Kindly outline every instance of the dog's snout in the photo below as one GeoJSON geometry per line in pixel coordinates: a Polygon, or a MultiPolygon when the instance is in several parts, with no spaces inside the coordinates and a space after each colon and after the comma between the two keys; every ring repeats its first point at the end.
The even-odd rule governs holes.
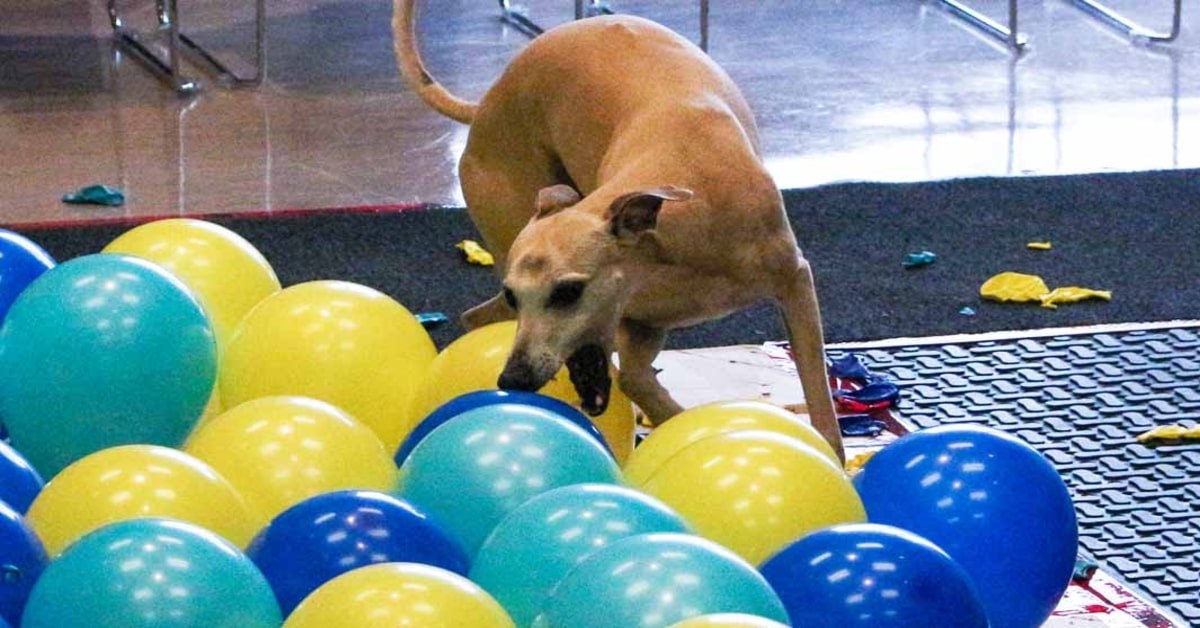
{"type": "Polygon", "coordinates": [[[497,387],[503,390],[537,391],[545,382],[539,382],[534,369],[526,362],[510,360],[498,378],[497,387]]]}

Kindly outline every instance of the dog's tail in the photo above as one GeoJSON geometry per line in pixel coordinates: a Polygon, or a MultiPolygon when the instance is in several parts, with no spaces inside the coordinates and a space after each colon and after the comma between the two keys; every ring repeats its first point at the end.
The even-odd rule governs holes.
{"type": "Polygon", "coordinates": [[[418,94],[427,104],[440,113],[456,121],[469,124],[475,115],[477,104],[462,99],[452,94],[427,72],[420,57],[415,27],[416,23],[416,0],[394,0],[394,12],[392,24],[396,58],[402,74],[410,88],[418,94]]]}

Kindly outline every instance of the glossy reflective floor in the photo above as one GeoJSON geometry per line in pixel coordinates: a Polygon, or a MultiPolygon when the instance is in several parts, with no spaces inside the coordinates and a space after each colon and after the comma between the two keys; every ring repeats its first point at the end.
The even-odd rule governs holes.
{"type": "MultiPolygon", "coordinates": [[[[101,0],[26,0],[0,5],[0,223],[153,215],[415,203],[460,203],[454,169],[466,128],[437,116],[406,90],[394,69],[388,0],[271,0],[268,4],[268,80],[256,89],[229,90],[210,85],[197,97],[178,97],[110,43],[108,19],[101,0]],[[129,203],[118,209],[63,205],[60,195],[95,182],[124,188],[129,203]]],[[[1135,45],[1063,0],[1020,1],[1020,29],[1031,45],[1019,56],[965,26],[930,0],[712,1],[710,53],[742,86],[757,113],[771,168],[781,187],[810,186],[840,180],[920,180],[979,175],[1013,175],[1200,166],[1200,12],[1184,5],[1182,34],[1172,45],[1135,45]]],[[[427,64],[441,80],[461,95],[479,96],[527,38],[501,21],[494,0],[426,0],[422,21],[427,64]]],[[[253,4],[244,0],[204,0],[181,7],[182,29],[232,66],[248,69],[253,49],[253,4]]],[[[698,41],[699,12],[696,0],[611,0],[615,9],[654,18],[698,41]]],[[[1112,7],[1157,30],[1170,27],[1171,0],[1113,0],[1112,7]]],[[[549,26],[574,18],[570,0],[529,0],[530,15],[549,26]]],[[[121,1],[119,5],[129,25],[150,26],[154,3],[121,1]]],[[[1007,13],[1006,1],[971,0],[971,6],[1000,20],[1007,13]]]]}

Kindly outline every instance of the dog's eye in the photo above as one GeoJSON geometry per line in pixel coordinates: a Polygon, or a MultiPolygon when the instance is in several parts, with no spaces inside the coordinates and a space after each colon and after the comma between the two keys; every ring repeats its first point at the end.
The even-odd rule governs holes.
{"type": "Polygon", "coordinates": [[[518,302],[515,294],[511,289],[505,288],[503,292],[503,296],[508,306],[514,310],[518,310],[518,302]]]}
{"type": "Polygon", "coordinates": [[[572,306],[580,299],[585,288],[585,283],[582,281],[564,281],[555,285],[547,302],[547,307],[560,309],[572,306]]]}

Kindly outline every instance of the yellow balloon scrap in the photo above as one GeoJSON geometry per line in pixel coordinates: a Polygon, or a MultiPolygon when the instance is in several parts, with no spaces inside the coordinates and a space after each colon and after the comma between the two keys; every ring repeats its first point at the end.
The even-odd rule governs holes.
{"type": "Polygon", "coordinates": [[[474,264],[484,266],[493,266],[495,262],[493,256],[474,240],[463,240],[455,246],[463,251],[468,262],[474,264]]]}
{"type": "Polygon", "coordinates": [[[1039,276],[1010,272],[1004,272],[994,276],[986,281],[980,288],[980,296],[986,299],[1004,302],[1039,302],[1043,296],[1050,294],[1050,290],[1039,276]]]}
{"type": "Polygon", "coordinates": [[[1137,440],[1142,443],[1158,440],[1173,440],[1196,439],[1200,440],[1200,425],[1189,428],[1178,425],[1168,425],[1154,428],[1137,436],[1137,440]]]}
{"type": "Polygon", "coordinates": [[[986,299],[1003,302],[1035,302],[1048,309],[1057,309],[1059,304],[1072,303],[1091,298],[1111,300],[1113,292],[1072,286],[1057,288],[1051,291],[1040,276],[1009,272],[1005,272],[996,275],[984,282],[980,289],[980,296],[986,299]]]}
{"type": "Polygon", "coordinates": [[[1028,249],[1037,250],[1051,250],[1052,246],[1052,243],[1048,241],[1036,241],[1034,242],[1030,242],[1026,245],[1028,249]]]}
{"type": "Polygon", "coordinates": [[[1047,308],[1056,310],[1059,304],[1072,303],[1091,298],[1099,298],[1107,301],[1111,301],[1112,295],[1111,291],[1094,290],[1080,287],[1061,287],[1055,289],[1041,298],[1041,306],[1047,308]]]}
{"type": "Polygon", "coordinates": [[[861,471],[864,465],[872,458],[876,451],[869,451],[856,455],[845,463],[844,467],[848,475],[852,477],[861,471]]]}

